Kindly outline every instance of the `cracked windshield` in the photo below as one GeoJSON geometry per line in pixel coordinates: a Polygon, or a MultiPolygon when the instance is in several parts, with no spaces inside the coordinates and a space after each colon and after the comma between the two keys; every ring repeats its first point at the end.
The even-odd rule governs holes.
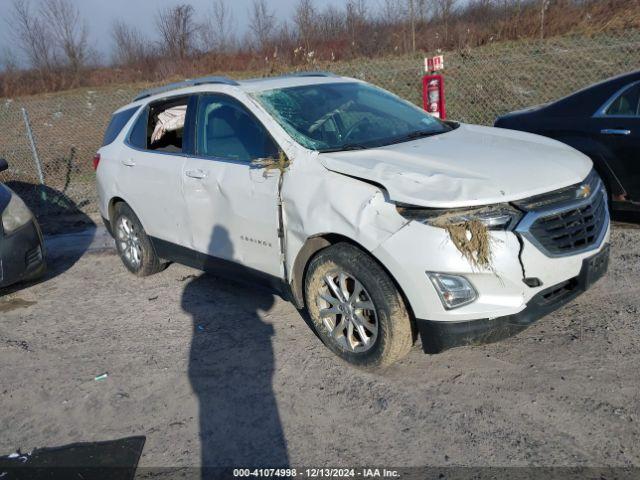
{"type": "Polygon", "coordinates": [[[308,149],[324,152],[361,149],[377,147],[398,143],[449,131],[451,127],[409,103],[383,90],[363,84],[346,83],[319,84],[271,90],[257,94],[256,97],[267,110],[296,141],[308,149]]]}

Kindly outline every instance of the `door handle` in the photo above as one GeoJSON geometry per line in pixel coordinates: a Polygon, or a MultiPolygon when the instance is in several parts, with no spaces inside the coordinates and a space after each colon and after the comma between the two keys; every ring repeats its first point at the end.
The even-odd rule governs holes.
{"type": "Polygon", "coordinates": [[[121,161],[122,165],[130,167],[132,167],[136,165],[135,161],[131,159],[122,159],[121,161]]]}
{"type": "Polygon", "coordinates": [[[207,173],[200,169],[195,169],[197,170],[189,170],[185,171],[185,175],[188,177],[196,179],[202,179],[207,177],[207,173]]]}
{"type": "Polygon", "coordinates": [[[600,133],[604,135],[622,135],[626,136],[631,134],[631,131],[627,129],[602,129],[600,133]]]}

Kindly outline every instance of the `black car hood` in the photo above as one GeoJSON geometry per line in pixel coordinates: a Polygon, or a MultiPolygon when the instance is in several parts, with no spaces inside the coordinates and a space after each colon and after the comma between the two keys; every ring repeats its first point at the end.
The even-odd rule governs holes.
{"type": "Polygon", "coordinates": [[[11,192],[7,187],[0,183],[0,214],[2,214],[7,206],[10,200],[12,194],[11,192]]]}

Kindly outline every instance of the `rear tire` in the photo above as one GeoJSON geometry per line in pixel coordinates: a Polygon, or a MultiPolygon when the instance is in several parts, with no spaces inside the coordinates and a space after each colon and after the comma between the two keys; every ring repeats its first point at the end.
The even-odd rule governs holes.
{"type": "Polygon", "coordinates": [[[375,368],[387,366],[399,360],[409,352],[413,344],[413,335],[411,319],[402,296],[391,278],[377,262],[363,251],[347,243],[339,243],[321,251],[311,260],[305,276],[304,289],[306,307],[317,333],[326,346],[342,359],[355,366],[366,368],[375,368]]]}
{"type": "Polygon", "coordinates": [[[140,277],[148,276],[162,271],[166,266],[157,256],[150,240],[138,218],[130,207],[125,203],[117,203],[115,209],[113,223],[113,232],[116,243],[117,250],[124,265],[130,272],[140,277]]]}

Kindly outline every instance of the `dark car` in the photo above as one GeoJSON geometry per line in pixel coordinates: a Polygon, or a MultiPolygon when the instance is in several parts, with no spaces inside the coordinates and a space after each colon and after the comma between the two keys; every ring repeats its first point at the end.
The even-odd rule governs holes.
{"type": "Polygon", "coordinates": [[[593,160],[595,168],[604,180],[608,191],[612,212],[640,212],[640,70],[607,80],[584,89],[557,101],[545,105],[507,114],[498,118],[495,123],[496,127],[519,130],[546,136],[563,142],[586,154],[593,160]]]}
{"type": "MultiPolygon", "coordinates": [[[[20,197],[5,185],[0,184],[0,288],[22,281],[26,281],[35,279],[42,275],[46,268],[44,245],[42,233],[36,219],[20,197]]],[[[8,167],[6,160],[0,159],[0,172],[5,171],[8,167]]]]}

